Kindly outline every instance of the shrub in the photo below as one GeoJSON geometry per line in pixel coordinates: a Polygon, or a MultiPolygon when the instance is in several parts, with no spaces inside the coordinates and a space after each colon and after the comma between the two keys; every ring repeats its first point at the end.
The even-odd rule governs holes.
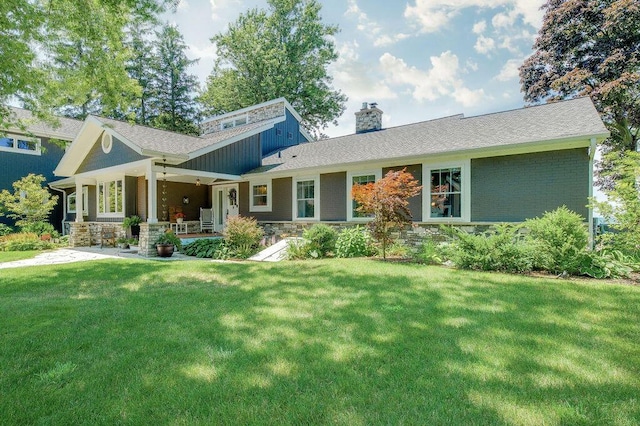
{"type": "MultiPolygon", "coordinates": [[[[410,248],[406,245],[398,241],[394,241],[393,243],[386,248],[386,256],[390,257],[399,258],[408,258],[411,252],[410,248]]],[[[383,256],[382,249],[381,247],[378,252],[378,256],[383,256]]]]}
{"type": "Polygon", "coordinates": [[[200,239],[188,244],[183,247],[182,253],[186,255],[193,256],[200,258],[229,259],[230,253],[223,239],[216,238],[214,239],[200,239]]]}
{"type": "Polygon", "coordinates": [[[571,274],[579,273],[582,256],[587,248],[588,240],[588,231],[583,219],[580,215],[563,206],[551,212],[547,212],[540,218],[526,220],[524,226],[529,230],[529,240],[539,247],[541,255],[537,267],[556,273],[565,272],[571,274]]]}
{"type": "Polygon", "coordinates": [[[328,253],[334,251],[337,237],[337,233],[334,228],[324,224],[315,224],[310,229],[303,231],[303,237],[308,245],[308,250],[311,252],[316,252],[318,257],[326,257],[328,253]]]}
{"type": "Polygon", "coordinates": [[[236,256],[240,258],[247,258],[256,252],[263,234],[263,230],[258,226],[257,222],[254,218],[250,218],[239,216],[228,218],[223,235],[227,248],[236,256]]]}
{"type": "Polygon", "coordinates": [[[0,237],[3,236],[5,236],[14,232],[14,229],[10,226],[7,225],[3,223],[0,223],[0,237]]]}
{"type": "Polygon", "coordinates": [[[371,256],[374,252],[372,245],[372,239],[369,232],[359,226],[344,229],[339,234],[336,241],[335,250],[336,257],[345,258],[371,256]]]}
{"type": "Polygon", "coordinates": [[[55,238],[59,237],[59,233],[55,230],[54,226],[47,222],[39,221],[37,222],[33,222],[25,224],[21,226],[21,232],[38,234],[36,235],[40,236],[48,234],[55,238]]]}
{"type": "Polygon", "coordinates": [[[443,257],[437,243],[430,237],[425,238],[420,247],[414,255],[414,259],[416,262],[423,263],[431,265],[441,264],[443,261],[443,257]]]}
{"type": "Polygon", "coordinates": [[[51,249],[55,247],[55,244],[50,241],[43,241],[36,233],[15,233],[0,238],[0,251],[19,251],[42,250],[51,249]]]}
{"type": "Polygon", "coordinates": [[[519,227],[506,224],[495,225],[494,231],[478,235],[469,234],[464,231],[454,227],[442,227],[443,231],[454,238],[447,248],[447,256],[458,268],[489,271],[526,272],[531,271],[536,263],[537,249],[535,243],[526,240],[519,235],[519,227]]]}
{"type": "Polygon", "coordinates": [[[292,260],[302,260],[312,258],[318,258],[319,254],[317,251],[312,249],[308,241],[304,239],[291,239],[288,243],[286,251],[286,255],[287,259],[292,260]]]}

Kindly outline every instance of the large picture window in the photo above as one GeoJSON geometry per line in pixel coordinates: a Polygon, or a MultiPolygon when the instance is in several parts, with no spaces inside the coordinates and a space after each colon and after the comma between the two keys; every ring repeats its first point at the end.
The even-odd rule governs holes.
{"type": "Polygon", "coordinates": [[[0,150],[5,151],[28,154],[39,155],[41,154],[41,141],[37,138],[32,138],[25,136],[21,136],[8,134],[0,138],[0,150]]]}
{"type": "Polygon", "coordinates": [[[425,165],[423,171],[423,176],[425,176],[423,190],[426,207],[423,217],[427,220],[459,220],[468,221],[470,214],[470,208],[469,204],[470,200],[469,163],[464,161],[462,164],[455,164],[437,165],[431,166],[425,165]]]}
{"type": "Polygon", "coordinates": [[[294,219],[306,219],[317,220],[319,217],[319,204],[318,200],[319,192],[319,178],[303,178],[294,180],[294,219]]]}
{"type": "Polygon", "coordinates": [[[272,194],[271,189],[271,181],[264,182],[250,182],[250,212],[270,211],[272,210],[271,205],[272,194]]]}
{"type": "Polygon", "coordinates": [[[123,216],[124,210],[124,186],[122,180],[114,180],[116,181],[99,182],[98,187],[98,216],[123,216]]]}
{"type": "Polygon", "coordinates": [[[381,178],[381,170],[374,170],[376,171],[353,172],[349,172],[347,178],[347,220],[368,220],[373,216],[368,214],[363,213],[356,210],[359,204],[353,199],[351,194],[353,186],[357,184],[364,185],[375,182],[381,178]]]}

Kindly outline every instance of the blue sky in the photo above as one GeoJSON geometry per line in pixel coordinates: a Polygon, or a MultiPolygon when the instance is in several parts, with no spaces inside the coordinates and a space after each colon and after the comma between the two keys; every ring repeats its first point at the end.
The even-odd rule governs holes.
{"type": "MultiPolygon", "coordinates": [[[[542,20],[541,0],[420,0],[396,1],[350,0],[321,0],[323,22],[339,25],[341,31],[334,39],[340,58],[330,69],[335,86],[349,97],[346,110],[336,126],[331,126],[326,132],[330,137],[354,133],[354,114],[364,102],[376,102],[384,112],[383,127],[389,127],[461,113],[468,116],[522,107],[524,102],[521,94],[517,68],[532,51],[531,47],[542,20]]],[[[266,8],[265,0],[181,0],[176,13],[166,14],[165,19],[178,25],[189,47],[189,57],[201,59],[191,70],[203,83],[212,68],[216,49],[208,39],[222,31],[243,12],[252,7],[266,8]]]]}

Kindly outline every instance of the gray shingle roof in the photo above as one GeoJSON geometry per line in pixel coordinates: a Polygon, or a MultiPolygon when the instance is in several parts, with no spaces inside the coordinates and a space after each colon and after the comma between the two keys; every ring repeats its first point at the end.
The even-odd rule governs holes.
{"type": "Polygon", "coordinates": [[[144,150],[152,151],[174,155],[186,155],[204,148],[211,147],[219,143],[251,131],[265,125],[267,121],[253,123],[224,130],[214,133],[201,136],[192,136],[183,134],[130,123],[101,117],[92,116],[97,120],[124,137],[144,150]]]}
{"type": "Polygon", "coordinates": [[[55,127],[36,118],[33,115],[29,110],[15,107],[9,107],[12,113],[15,114],[16,118],[23,121],[26,125],[28,130],[37,135],[44,135],[67,140],[73,140],[80,130],[83,124],[83,121],[62,117],[57,117],[60,125],[59,127],[55,127]]]}
{"type": "Polygon", "coordinates": [[[486,148],[504,147],[536,142],[553,141],[595,135],[603,136],[609,134],[589,97],[571,100],[466,118],[461,115],[422,122],[365,133],[346,136],[298,145],[274,154],[263,160],[263,166],[249,173],[270,173],[354,163],[460,152],[486,148]]]}

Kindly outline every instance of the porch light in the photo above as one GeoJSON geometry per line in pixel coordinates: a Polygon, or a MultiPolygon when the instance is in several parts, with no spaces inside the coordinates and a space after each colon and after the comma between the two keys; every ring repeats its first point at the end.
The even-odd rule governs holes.
{"type": "Polygon", "coordinates": [[[201,182],[199,178],[197,178],[195,182],[196,187],[197,186],[200,186],[201,184],[201,182]]]}

